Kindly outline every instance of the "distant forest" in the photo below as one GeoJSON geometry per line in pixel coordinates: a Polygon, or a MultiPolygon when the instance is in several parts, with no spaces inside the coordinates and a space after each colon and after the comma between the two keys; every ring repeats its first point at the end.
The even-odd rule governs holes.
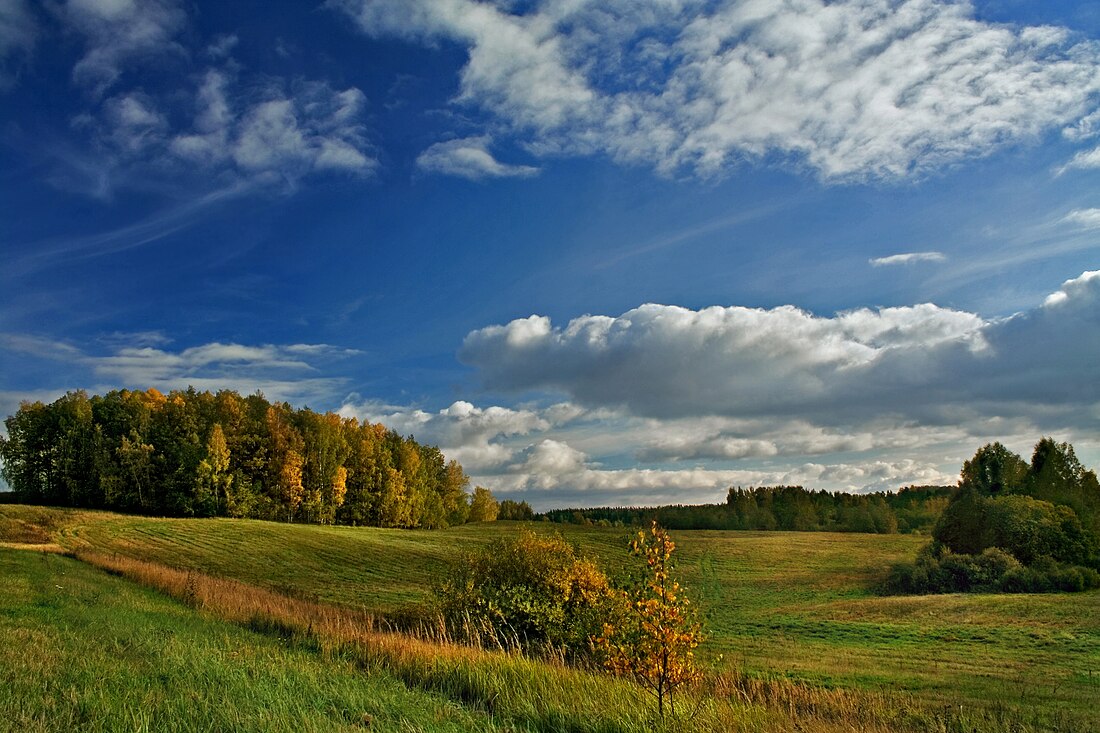
{"type": "Polygon", "coordinates": [[[232,391],[176,391],[166,395],[152,389],[145,391],[113,391],[98,397],[74,391],[50,404],[25,403],[6,422],[9,437],[0,439],[3,476],[20,502],[174,516],[223,516],[394,527],[440,527],[496,517],[497,505],[486,489],[475,490],[472,502],[466,491],[469,481],[458,462],[445,460],[439,449],[402,436],[384,426],[270,402],[258,394],[243,397],[232,391]]]}
{"type": "Polygon", "coordinates": [[[725,504],[671,505],[656,507],[614,507],[551,510],[544,515],[549,521],[563,523],[644,526],[655,520],[667,529],[699,529],[821,531],[874,533],[929,533],[957,490],[954,486],[911,486],[896,492],[857,494],[806,489],[801,486],[776,486],[770,487],[730,488],[725,504]]]}

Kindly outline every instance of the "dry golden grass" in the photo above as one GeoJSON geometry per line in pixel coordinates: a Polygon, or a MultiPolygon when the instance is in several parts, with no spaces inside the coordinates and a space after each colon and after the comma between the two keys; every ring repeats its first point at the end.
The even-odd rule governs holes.
{"type": "Polygon", "coordinates": [[[0,542],[0,548],[20,550],[44,552],[58,554],[63,554],[67,552],[64,548],[57,544],[52,542],[32,543],[10,542],[0,542]]]}

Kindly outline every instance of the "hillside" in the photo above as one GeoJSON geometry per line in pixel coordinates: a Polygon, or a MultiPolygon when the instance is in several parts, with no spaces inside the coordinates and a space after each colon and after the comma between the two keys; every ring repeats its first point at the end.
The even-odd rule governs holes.
{"type": "Polygon", "coordinates": [[[320,657],[306,649],[198,613],[162,596],[65,557],[0,548],[0,575],[5,581],[0,599],[0,667],[5,671],[0,683],[0,731],[30,733],[67,730],[98,731],[140,730],[161,731],[265,730],[274,733],[348,731],[365,725],[375,731],[489,731],[500,730],[485,713],[458,706],[444,697],[411,688],[381,668],[366,670],[349,660],[320,657]]]}
{"type": "MultiPolygon", "coordinates": [[[[890,598],[877,596],[872,589],[893,562],[913,554],[924,540],[913,536],[766,532],[676,532],[681,575],[707,615],[711,636],[702,651],[714,664],[752,679],[799,681],[866,694],[903,692],[922,707],[962,702],[981,710],[1014,710],[1044,729],[1071,715],[1077,729],[1097,726],[1093,704],[1100,689],[1100,592],[1073,595],[951,595],[890,598]]],[[[407,617],[428,600],[430,583],[461,551],[525,525],[496,523],[431,531],[309,526],[227,519],[187,520],[152,519],[95,512],[4,506],[0,508],[0,534],[55,541],[69,550],[93,550],[209,573],[299,598],[380,615],[407,617]]],[[[622,528],[554,527],[615,573],[622,572],[627,559],[622,528]]]]}

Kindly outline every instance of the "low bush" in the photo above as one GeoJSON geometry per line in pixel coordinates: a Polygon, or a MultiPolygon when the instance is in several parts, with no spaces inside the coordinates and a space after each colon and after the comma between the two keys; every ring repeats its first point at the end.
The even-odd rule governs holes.
{"type": "Polygon", "coordinates": [[[921,550],[915,562],[898,563],[892,567],[883,585],[883,591],[888,594],[921,594],[969,592],[1041,593],[1059,591],[1075,592],[1100,587],[1100,573],[1088,567],[1059,563],[1049,556],[1036,557],[1031,565],[1025,565],[1003,549],[995,547],[986,548],[979,554],[954,553],[939,543],[933,542],[921,550]]]}
{"type": "Polygon", "coordinates": [[[606,576],[592,560],[583,557],[559,535],[542,536],[525,530],[516,537],[498,538],[479,550],[467,554],[456,563],[449,576],[434,589],[439,609],[452,637],[482,645],[542,652],[552,650],[573,658],[587,657],[590,649],[589,640],[602,629],[602,622],[616,598],[606,576]]]}

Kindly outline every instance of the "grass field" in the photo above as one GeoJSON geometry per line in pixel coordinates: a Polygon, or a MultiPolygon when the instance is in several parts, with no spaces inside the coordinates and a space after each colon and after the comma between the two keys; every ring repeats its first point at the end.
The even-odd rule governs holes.
{"type": "Polygon", "coordinates": [[[350,731],[354,730],[399,731],[420,730],[427,720],[432,731],[498,731],[488,716],[435,694],[409,688],[384,669],[366,670],[351,661],[331,655],[326,657],[200,614],[179,603],[71,559],[47,553],[0,549],[0,577],[4,580],[0,608],[0,730],[22,733],[41,731],[350,731]]]}
{"type": "MultiPolygon", "coordinates": [[[[1100,593],[1033,596],[984,595],[884,598],[870,589],[892,561],[912,556],[923,541],[920,537],[801,533],[676,532],[681,577],[706,611],[711,636],[704,649],[718,667],[759,680],[795,680],[827,688],[873,693],[905,692],[930,709],[959,705],[997,713],[1005,710],[1038,730],[1100,730],[1096,703],[1100,698],[1100,593]]],[[[198,570],[300,598],[378,614],[404,614],[428,600],[430,583],[464,550],[519,527],[510,523],[462,527],[441,532],[319,527],[229,520],[162,520],[97,513],[0,506],[0,541],[6,534],[57,542],[68,549],[89,549],[198,570]]],[[[628,565],[624,529],[562,527],[565,536],[619,574],[628,565]]]]}

